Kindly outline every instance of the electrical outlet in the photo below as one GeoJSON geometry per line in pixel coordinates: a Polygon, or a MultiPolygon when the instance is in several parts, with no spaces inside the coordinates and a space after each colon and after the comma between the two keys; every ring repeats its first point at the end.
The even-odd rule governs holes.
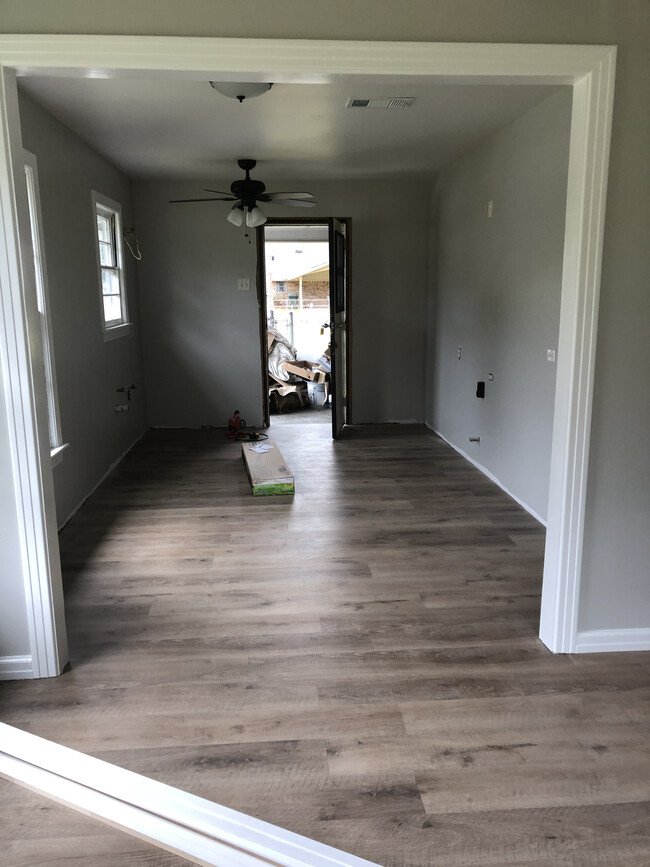
{"type": "Polygon", "coordinates": [[[458,345],[458,349],[457,354],[458,360],[461,360],[462,352],[462,347],[458,345]]]}
{"type": "Polygon", "coordinates": [[[546,360],[550,362],[555,363],[556,359],[556,350],[552,349],[547,349],[546,352],[546,360]]]}
{"type": "Polygon", "coordinates": [[[250,291],[250,282],[249,278],[238,278],[238,291],[250,291]]]}

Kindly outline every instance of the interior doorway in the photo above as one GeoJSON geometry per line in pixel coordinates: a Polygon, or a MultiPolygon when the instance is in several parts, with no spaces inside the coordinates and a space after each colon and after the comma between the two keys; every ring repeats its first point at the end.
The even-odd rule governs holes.
{"type": "Polygon", "coordinates": [[[347,373],[348,331],[347,317],[349,257],[348,248],[349,222],[327,218],[319,220],[270,220],[258,230],[258,286],[262,355],[262,369],[265,423],[271,427],[275,424],[331,423],[333,438],[337,438],[346,421],[349,390],[347,373]]]}
{"type": "Polygon", "coordinates": [[[330,372],[330,271],[328,225],[319,223],[307,225],[268,225],[264,227],[264,283],[266,306],[267,355],[269,411],[271,426],[280,415],[298,421],[327,420],[331,415],[330,372]]]}
{"type": "MultiPolygon", "coordinates": [[[[528,84],[565,82],[573,85],[573,104],[558,367],[547,538],[540,636],[553,652],[573,652],[577,646],[579,604],[598,305],[616,51],[614,46],[426,43],[392,43],[364,42],[361,54],[357,42],[312,40],[308,55],[300,55],[293,68],[296,77],[327,73],[334,75],[356,70],[368,76],[420,74],[437,83],[465,75],[478,85],[501,80],[528,84]]],[[[163,81],[170,71],[182,70],[184,75],[242,75],[241,40],[202,38],[199,50],[193,38],[169,37],[164,42],[151,36],[129,41],[121,37],[102,37],[89,44],[87,36],[31,36],[21,42],[10,36],[0,40],[0,101],[2,109],[3,146],[0,150],[1,232],[7,254],[0,283],[0,316],[6,337],[2,352],[10,443],[2,451],[11,461],[16,496],[8,495],[8,514],[15,514],[19,530],[29,625],[30,661],[35,677],[59,673],[66,660],[62,650],[64,622],[56,532],[53,487],[45,425],[44,381],[33,375],[28,335],[37,311],[19,256],[21,238],[27,236],[27,202],[20,190],[17,159],[23,157],[14,70],[45,70],[48,75],[73,67],[76,75],[94,76],[96,69],[108,69],[118,76],[123,70],[148,69],[163,81]],[[219,70],[215,70],[215,57],[221,58],[219,70]]],[[[255,40],[253,74],[267,81],[287,72],[287,58],[296,56],[292,40],[255,40]]]]}

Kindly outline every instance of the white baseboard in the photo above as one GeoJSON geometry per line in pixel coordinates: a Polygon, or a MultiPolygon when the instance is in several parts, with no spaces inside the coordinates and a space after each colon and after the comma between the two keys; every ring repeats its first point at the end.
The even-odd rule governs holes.
{"type": "Polygon", "coordinates": [[[236,811],[4,724],[0,723],[0,776],[39,792],[82,812],[92,815],[175,854],[207,867],[311,867],[378,867],[378,865],[236,811]]]}
{"type": "Polygon", "coordinates": [[[635,629],[613,629],[579,632],[576,639],[576,653],[616,652],[623,651],[650,651],[650,628],[637,628],[635,629]]]}
{"type": "Polygon", "coordinates": [[[31,655],[23,656],[10,656],[0,657],[0,680],[34,679],[34,673],[32,659],[31,655]]]}
{"type": "Polygon", "coordinates": [[[84,504],[95,492],[111,473],[115,469],[146,433],[149,428],[148,426],[142,430],[124,452],[114,461],[110,465],[106,471],[95,485],[60,523],[57,529],[59,533],[74,516],[84,504]]]}
{"type": "Polygon", "coordinates": [[[425,426],[439,437],[455,451],[492,481],[511,498],[516,502],[535,519],[545,527],[547,526],[546,520],[540,516],[537,512],[509,490],[503,483],[486,468],[467,453],[451,442],[443,435],[429,424],[425,422],[425,426]]]}

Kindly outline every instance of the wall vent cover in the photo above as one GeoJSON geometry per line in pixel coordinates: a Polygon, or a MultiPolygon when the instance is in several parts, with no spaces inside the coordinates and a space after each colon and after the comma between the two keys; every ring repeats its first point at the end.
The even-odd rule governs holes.
{"type": "Polygon", "coordinates": [[[346,108],[365,109],[404,109],[410,107],[414,101],[414,97],[387,97],[385,98],[349,98],[346,104],[346,108]]]}

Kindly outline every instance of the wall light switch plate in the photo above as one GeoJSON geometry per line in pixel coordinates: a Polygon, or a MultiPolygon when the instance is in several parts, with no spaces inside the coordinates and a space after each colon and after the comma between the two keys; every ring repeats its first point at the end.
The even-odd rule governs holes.
{"type": "Polygon", "coordinates": [[[238,278],[238,291],[250,291],[250,282],[249,278],[238,278]]]}
{"type": "Polygon", "coordinates": [[[493,202],[491,199],[488,203],[487,214],[489,220],[493,217],[493,202]]]}
{"type": "Polygon", "coordinates": [[[546,359],[547,361],[555,363],[556,359],[556,350],[552,349],[547,349],[546,352],[546,359]]]}

